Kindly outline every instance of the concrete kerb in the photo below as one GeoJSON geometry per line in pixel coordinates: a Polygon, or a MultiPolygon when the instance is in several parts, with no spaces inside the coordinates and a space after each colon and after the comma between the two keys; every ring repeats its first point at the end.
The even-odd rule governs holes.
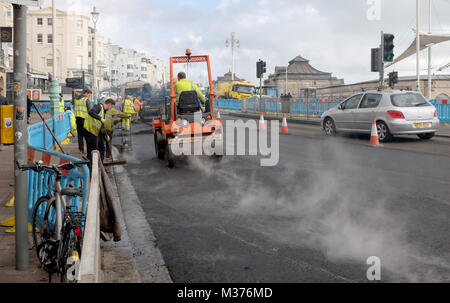
{"type": "MultiPolygon", "coordinates": [[[[141,281],[145,283],[171,283],[173,282],[160,251],[157,246],[156,239],[152,230],[146,219],[141,203],[124,167],[120,166],[114,166],[114,174],[117,188],[120,199],[120,203],[130,241],[133,247],[133,253],[141,281]]],[[[119,159],[119,153],[117,149],[113,147],[113,155],[115,159],[119,159]]]]}

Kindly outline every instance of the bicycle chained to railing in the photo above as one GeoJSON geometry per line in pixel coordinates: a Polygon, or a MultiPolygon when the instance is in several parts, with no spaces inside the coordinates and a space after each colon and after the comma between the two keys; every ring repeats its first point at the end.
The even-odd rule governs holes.
{"type": "MultiPolygon", "coordinates": [[[[37,256],[44,269],[49,275],[49,282],[51,283],[52,275],[56,273],[60,276],[61,282],[75,282],[81,255],[82,242],[85,222],[85,215],[76,208],[77,205],[72,205],[75,197],[83,198],[84,194],[82,188],[82,183],[79,188],[69,185],[63,189],[61,185],[62,175],[62,171],[68,171],[89,163],[89,161],[83,161],[69,162],[58,165],[47,166],[41,161],[34,163],[29,163],[22,166],[17,163],[18,168],[24,171],[28,170],[32,170],[38,173],[43,172],[47,172],[54,176],[53,195],[48,194],[37,199],[32,212],[32,231],[34,246],[36,249],[37,256]]],[[[50,175],[47,182],[51,181],[50,175]]]]}

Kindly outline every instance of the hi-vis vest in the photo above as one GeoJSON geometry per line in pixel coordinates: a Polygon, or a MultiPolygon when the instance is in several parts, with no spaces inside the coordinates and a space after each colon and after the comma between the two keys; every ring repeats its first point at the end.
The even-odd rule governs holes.
{"type": "Polygon", "coordinates": [[[131,100],[127,99],[125,99],[123,105],[123,112],[127,114],[134,114],[135,112],[134,106],[131,100]]]}
{"type": "Polygon", "coordinates": [[[109,131],[113,131],[115,123],[117,123],[121,118],[117,116],[119,113],[118,109],[112,108],[106,112],[105,115],[105,121],[106,119],[104,126],[105,130],[109,131]]]}
{"type": "MultiPolygon", "coordinates": [[[[87,118],[85,118],[84,123],[84,129],[86,130],[95,136],[98,136],[100,132],[102,126],[102,122],[101,121],[94,118],[90,115],[88,114],[87,118]]],[[[100,105],[101,109],[99,116],[103,119],[105,118],[105,114],[104,109],[102,105],[100,105]]]]}
{"type": "Polygon", "coordinates": [[[78,117],[86,119],[89,115],[87,109],[87,97],[83,97],[75,101],[74,111],[75,117],[78,117]]]}
{"type": "Polygon", "coordinates": [[[60,113],[64,113],[65,111],[65,104],[64,100],[60,100],[59,103],[59,111],[60,113]]]}

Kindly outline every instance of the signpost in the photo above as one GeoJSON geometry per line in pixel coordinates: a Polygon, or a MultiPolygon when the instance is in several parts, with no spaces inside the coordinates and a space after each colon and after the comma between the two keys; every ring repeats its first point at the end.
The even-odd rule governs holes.
{"type": "MultiPolygon", "coordinates": [[[[27,47],[26,43],[27,11],[27,6],[40,6],[43,0],[25,0],[7,1],[3,0],[1,1],[13,4],[14,14],[13,42],[14,50],[14,95],[15,115],[14,130],[15,134],[14,147],[14,163],[27,164],[27,158],[28,138],[26,113],[27,105],[26,99],[27,95],[27,70],[26,59],[27,47]]],[[[28,270],[29,262],[28,223],[28,206],[27,183],[27,172],[23,172],[15,166],[15,231],[16,269],[22,271],[28,270]]]]}

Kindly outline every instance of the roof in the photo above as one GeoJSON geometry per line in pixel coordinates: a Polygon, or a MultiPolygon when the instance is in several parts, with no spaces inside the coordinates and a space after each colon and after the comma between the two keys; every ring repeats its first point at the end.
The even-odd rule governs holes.
{"type": "MultiPolygon", "coordinates": [[[[289,76],[289,74],[302,75],[331,75],[331,73],[325,72],[320,71],[310,65],[308,60],[304,58],[300,55],[298,55],[293,59],[289,61],[289,65],[287,67],[287,72],[289,76]]],[[[275,69],[275,74],[286,73],[286,66],[276,66],[275,69]]]]}

